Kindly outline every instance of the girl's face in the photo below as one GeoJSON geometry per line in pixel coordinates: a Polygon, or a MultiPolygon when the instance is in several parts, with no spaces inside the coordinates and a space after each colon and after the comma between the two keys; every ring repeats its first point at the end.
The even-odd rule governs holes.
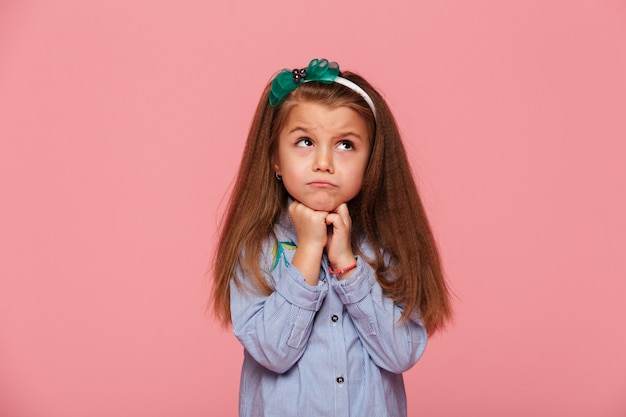
{"type": "Polygon", "coordinates": [[[332,107],[312,102],[299,102],[291,109],[279,135],[277,151],[273,158],[273,168],[279,174],[288,193],[296,200],[314,210],[323,211],[333,211],[341,204],[349,201],[357,195],[360,190],[370,154],[371,145],[365,120],[355,111],[347,107],[332,107]]]}

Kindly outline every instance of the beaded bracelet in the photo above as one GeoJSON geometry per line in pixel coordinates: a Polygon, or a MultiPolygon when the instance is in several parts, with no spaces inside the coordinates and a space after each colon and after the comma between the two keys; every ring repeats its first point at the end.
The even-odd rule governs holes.
{"type": "Polygon", "coordinates": [[[338,270],[333,269],[332,265],[329,264],[329,273],[333,275],[340,275],[353,269],[356,268],[357,264],[357,262],[355,262],[355,263],[349,266],[342,269],[338,270]]]}

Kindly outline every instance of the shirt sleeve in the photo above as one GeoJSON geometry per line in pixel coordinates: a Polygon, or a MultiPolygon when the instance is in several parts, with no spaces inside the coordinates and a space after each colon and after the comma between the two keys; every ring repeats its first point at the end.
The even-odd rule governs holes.
{"type": "Polygon", "coordinates": [[[331,283],[342,301],[356,328],[362,342],[375,364],[380,367],[394,373],[401,373],[411,368],[419,359],[425,350],[427,341],[427,333],[417,314],[412,314],[406,322],[398,322],[403,310],[388,297],[383,295],[382,287],[378,283],[374,269],[358,256],[355,272],[351,277],[343,281],[332,278],[331,283]]]}
{"type": "Polygon", "coordinates": [[[259,364],[276,373],[283,373],[289,370],[302,356],[312,329],[314,318],[328,292],[328,284],[309,286],[297,268],[284,262],[280,262],[273,271],[266,273],[266,277],[276,290],[268,296],[261,294],[255,290],[245,274],[240,274],[238,284],[231,280],[231,316],[234,333],[247,351],[259,364]]]}

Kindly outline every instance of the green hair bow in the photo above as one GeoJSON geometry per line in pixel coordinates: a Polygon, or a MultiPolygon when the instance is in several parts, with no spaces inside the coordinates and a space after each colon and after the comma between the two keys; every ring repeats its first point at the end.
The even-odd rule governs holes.
{"type": "Polygon", "coordinates": [[[325,83],[333,83],[339,74],[339,65],[335,62],[330,62],[326,59],[312,59],[306,68],[293,70],[285,69],[276,75],[271,84],[271,90],[269,100],[270,106],[275,107],[279,105],[286,97],[291,92],[297,88],[302,83],[312,81],[317,81],[325,83]]]}

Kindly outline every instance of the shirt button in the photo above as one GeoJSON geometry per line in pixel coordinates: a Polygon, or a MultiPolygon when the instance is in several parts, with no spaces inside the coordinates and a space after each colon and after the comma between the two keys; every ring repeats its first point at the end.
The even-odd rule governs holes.
{"type": "Polygon", "coordinates": [[[332,315],[331,318],[332,322],[336,322],[335,323],[339,320],[339,317],[336,315],[332,315]]]}
{"type": "Polygon", "coordinates": [[[336,378],[337,383],[341,385],[342,384],[344,383],[344,377],[340,376],[336,378]]]}

